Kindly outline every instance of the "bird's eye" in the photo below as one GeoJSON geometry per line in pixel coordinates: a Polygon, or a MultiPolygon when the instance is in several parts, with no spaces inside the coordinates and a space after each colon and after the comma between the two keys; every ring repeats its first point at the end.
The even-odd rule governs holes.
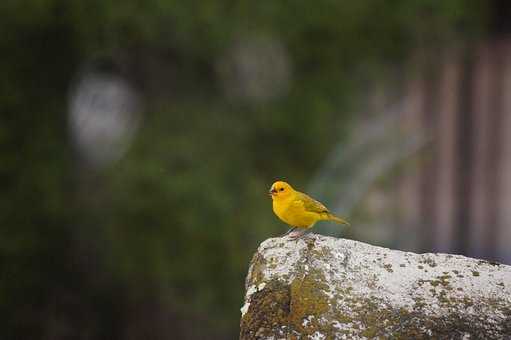
{"type": "Polygon", "coordinates": [[[280,188],[279,191],[284,191],[284,188],[280,188]]]}

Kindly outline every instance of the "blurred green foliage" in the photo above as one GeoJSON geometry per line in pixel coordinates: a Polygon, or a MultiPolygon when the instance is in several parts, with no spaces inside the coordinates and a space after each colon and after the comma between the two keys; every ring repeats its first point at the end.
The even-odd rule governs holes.
{"type": "Polygon", "coordinates": [[[286,178],[302,188],[333,145],[349,135],[350,114],[361,98],[367,77],[402,59],[419,46],[446,43],[454,37],[472,37],[485,25],[486,2],[465,0],[329,1],[168,1],[164,0],[124,1],[3,0],[0,5],[2,31],[0,69],[0,176],[2,191],[0,198],[0,313],[2,338],[118,338],[215,338],[236,337],[245,276],[250,257],[261,240],[286,230],[272,215],[266,190],[275,178],[286,178]],[[81,164],[70,141],[67,112],[70,87],[83,65],[106,62],[135,85],[144,97],[144,121],[127,155],[107,169],[98,172],[81,164]],[[262,103],[227,99],[218,80],[217,63],[235,42],[259,36],[270,37],[282,43],[290,57],[292,73],[291,88],[282,96],[262,103]]]}

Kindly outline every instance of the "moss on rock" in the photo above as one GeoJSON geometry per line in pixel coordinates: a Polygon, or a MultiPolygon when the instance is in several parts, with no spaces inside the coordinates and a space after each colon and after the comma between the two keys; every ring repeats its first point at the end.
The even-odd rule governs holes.
{"type": "Polygon", "coordinates": [[[252,294],[248,310],[241,320],[241,331],[240,338],[245,339],[249,339],[262,338],[273,335],[284,335],[286,328],[289,323],[288,319],[290,308],[290,286],[280,281],[273,281],[268,284],[262,290],[252,294]]]}

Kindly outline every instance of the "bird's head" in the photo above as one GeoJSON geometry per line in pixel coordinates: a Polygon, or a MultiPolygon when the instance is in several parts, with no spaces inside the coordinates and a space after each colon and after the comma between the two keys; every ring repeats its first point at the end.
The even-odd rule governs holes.
{"type": "Polygon", "coordinates": [[[283,199],[290,196],[294,191],[294,189],[287,183],[283,181],[274,182],[269,191],[269,193],[273,200],[279,199],[283,199]]]}

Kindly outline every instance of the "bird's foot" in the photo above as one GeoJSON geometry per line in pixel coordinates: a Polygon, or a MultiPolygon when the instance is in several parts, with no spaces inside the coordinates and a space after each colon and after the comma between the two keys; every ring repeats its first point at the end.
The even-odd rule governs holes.
{"type": "Polygon", "coordinates": [[[290,236],[291,239],[296,240],[302,239],[304,237],[312,233],[311,232],[311,231],[307,229],[303,229],[305,230],[298,231],[297,233],[292,233],[290,236]]]}
{"type": "Polygon", "coordinates": [[[296,228],[297,227],[294,227],[290,228],[287,232],[280,236],[283,237],[293,232],[296,228]]]}

